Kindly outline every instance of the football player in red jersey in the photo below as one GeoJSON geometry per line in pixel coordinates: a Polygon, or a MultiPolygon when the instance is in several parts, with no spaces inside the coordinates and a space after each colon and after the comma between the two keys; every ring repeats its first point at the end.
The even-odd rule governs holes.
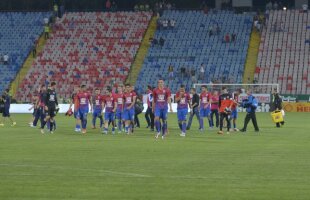
{"type": "Polygon", "coordinates": [[[211,106],[210,101],[211,93],[209,93],[207,87],[204,85],[201,87],[202,91],[200,95],[200,130],[203,131],[204,129],[204,118],[207,118],[209,123],[209,127],[212,128],[212,126],[210,118],[211,110],[211,106]]]}
{"type": "Polygon", "coordinates": [[[103,120],[102,113],[103,107],[102,105],[104,100],[104,96],[100,94],[102,93],[101,92],[99,88],[96,88],[95,90],[95,94],[92,99],[93,101],[93,109],[92,128],[95,129],[96,129],[96,122],[97,116],[100,120],[100,128],[102,128],[103,124],[103,120]]]}
{"type": "Polygon", "coordinates": [[[118,133],[121,133],[122,129],[123,120],[122,117],[123,110],[124,104],[124,100],[123,95],[124,97],[123,90],[123,85],[119,85],[117,89],[117,93],[114,93],[114,97],[117,103],[116,114],[115,112],[116,116],[117,121],[118,119],[117,125],[118,129],[118,133]]]}
{"type": "Polygon", "coordinates": [[[189,94],[185,92],[185,86],[183,85],[181,85],[179,90],[176,94],[175,101],[176,99],[177,105],[177,114],[179,126],[181,132],[180,136],[185,137],[186,133],[186,123],[188,111],[188,107],[191,107],[190,96],[189,94]]]}
{"type": "Polygon", "coordinates": [[[136,94],[132,89],[130,85],[131,84],[126,84],[125,87],[125,92],[123,96],[124,100],[123,118],[123,119],[125,122],[125,132],[128,134],[132,133],[133,128],[134,114],[134,107],[136,100],[136,94]]]}
{"type": "Polygon", "coordinates": [[[82,85],[80,89],[80,91],[77,95],[77,96],[79,103],[79,115],[81,120],[82,126],[82,133],[84,134],[86,133],[87,121],[87,117],[89,110],[89,104],[91,107],[90,112],[92,112],[92,108],[93,109],[91,101],[92,101],[91,95],[90,93],[86,91],[86,86],[84,85],[82,85]]]}
{"type": "Polygon", "coordinates": [[[70,110],[72,110],[72,106],[74,106],[74,111],[73,113],[74,117],[76,120],[75,132],[81,132],[81,122],[79,114],[79,101],[77,97],[78,92],[79,94],[80,88],[77,86],[74,87],[74,92],[72,93],[71,98],[69,109],[70,110]]]}
{"type": "Polygon", "coordinates": [[[239,100],[239,95],[241,94],[241,90],[238,90],[234,92],[233,97],[233,104],[231,110],[232,110],[231,117],[233,121],[233,130],[235,131],[239,131],[239,130],[236,125],[237,120],[238,116],[238,112],[237,109],[239,102],[238,104],[239,100]]]}
{"type": "Polygon", "coordinates": [[[109,86],[106,91],[106,95],[104,98],[103,102],[103,106],[101,107],[105,107],[105,123],[103,133],[106,134],[108,133],[108,128],[110,121],[112,125],[112,134],[115,134],[115,114],[117,106],[117,103],[115,98],[113,94],[112,95],[112,90],[109,86]]]}
{"type": "Polygon", "coordinates": [[[158,138],[160,134],[161,130],[162,132],[162,140],[167,132],[167,122],[168,104],[170,108],[170,112],[173,112],[171,102],[171,93],[169,88],[164,87],[164,82],[161,78],[158,81],[158,87],[153,90],[153,106],[152,110],[155,116],[155,122],[156,130],[157,132],[155,137],[158,138]],[[162,120],[163,125],[161,127],[161,124],[160,120],[162,120]]]}
{"type": "Polygon", "coordinates": [[[216,126],[218,129],[219,125],[219,112],[218,114],[219,106],[218,108],[219,104],[219,98],[218,91],[214,90],[212,94],[210,99],[211,107],[211,111],[210,118],[212,126],[212,127],[216,126]],[[215,114],[215,123],[214,125],[214,121],[213,117],[215,114]]]}

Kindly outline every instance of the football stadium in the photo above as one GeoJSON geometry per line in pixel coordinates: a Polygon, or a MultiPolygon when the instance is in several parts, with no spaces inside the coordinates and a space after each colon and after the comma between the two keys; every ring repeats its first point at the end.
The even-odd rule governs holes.
{"type": "Polygon", "coordinates": [[[89,199],[156,200],[160,199],[193,200],[209,199],[220,200],[308,200],[310,195],[310,41],[310,0],[0,0],[0,200],[17,199],[89,199]]]}

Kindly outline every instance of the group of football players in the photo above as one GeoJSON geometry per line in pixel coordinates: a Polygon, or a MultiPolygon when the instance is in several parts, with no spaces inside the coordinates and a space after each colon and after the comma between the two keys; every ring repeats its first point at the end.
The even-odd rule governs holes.
{"type": "MultiPolygon", "coordinates": [[[[112,88],[108,87],[105,90],[103,95],[101,89],[96,88],[93,94],[87,90],[85,84],[75,88],[71,97],[72,100],[66,115],[73,115],[76,121],[75,132],[87,133],[87,116],[89,112],[92,113],[92,128],[95,129],[97,118],[101,121],[99,126],[103,133],[107,134],[111,125],[112,134],[115,134],[115,128],[119,133],[123,131],[128,134],[132,133],[134,129],[135,103],[138,96],[130,84],[125,84],[125,86],[119,85],[116,92],[112,92],[112,88]]],[[[227,126],[227,134],[231,131],[238,131],[236,126],[238,99],[240,93],[237,91],[232,94],[224,87],[219,95],[218,91],[208,92],[207,86],[202,86],[200,95],[196,94],[196,89],[192,88],[190,93],[186,93],[184,85],[181,85],[175,96],[175,101],[177,104],[177,114],[178,124],[181,132],[180,136],[186,136],[186,131],[190,129],[192,118],[196,114],[199,122],[199,131],[205,131],[204,119],[207,118],[210,130],[217,126],[219,129],[218,134],[223,134],[223,128],[227,126]],[[190,115],[190,123],[187,124],[187,116],[190,115]],[[233,129],[231,126],[231,118],[233,121],[233,129]],[[213,115],[215,116],[216,122],[213,121],[213,115]]],[[[173,113],[172,104],[171,92],[169,88],[165,87],[164,80],[160,79],[156,88],[148,87],[148,106],[146,114],[150,114],[151,118],[146,117],[147,121],[149,127],[156,132],[155,137],[157,138],[161,135],[163,139],[168,131],[168,122],[167,124],[168,109],[173,113]]],[[[34,95],[33,102],[33,119],[30,125],[35,128],[39,120],[41,121],[41,133],[44,133],[44,128],[46,123],[51,134],[56,129],[55,117],[58,110],[58,102],[55,88],[57,83],[52,82],[47,90],[44,85],[40,89],[38,95],[34,95]]]]}

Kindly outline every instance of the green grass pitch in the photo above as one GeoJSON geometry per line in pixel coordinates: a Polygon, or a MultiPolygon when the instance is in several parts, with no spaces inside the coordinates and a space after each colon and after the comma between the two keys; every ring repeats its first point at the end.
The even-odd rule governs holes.
{"type": "MultiPolygon", "coordinates": [[[[134,135],[127,136],[123,134],[110,135],[103,135],[97,130],[89,130],[86,136],[74,133],[73,128],[74,120],[61,114],[57,118],[57,124],[58,128],[53,135],[49,134],[42,135],[39,130],[28,127],[29,115],[13,115],[17,122],[17,126],[0,128],[0,200],[17,199],[65,199],[148,200],[152,199],[157,200],[169,199],[174,200],[206,199],[225,200],[253,200],[257,199],[276,200],[310,199],[310,132],[309,113],[287,113],[285,126],[281,128],[275,128],[269,113],[257,113],[261,132],[256,134],[250,122],[247,134],[236,133],[217,136],[216,131],[206,131],[200,134],[195,118],[193,128],[188,133],[186,138],[180,138],[175,114],[169,115],[169,133],[168,138],[155,140],[153,134],[144,128],[136,129],[134,135]]],[[[242,126],[244,114],[240,114],[238,126],[242,126]]],[[[143,127],[145,127],[144,115],[139,115],[143,127]]]]}

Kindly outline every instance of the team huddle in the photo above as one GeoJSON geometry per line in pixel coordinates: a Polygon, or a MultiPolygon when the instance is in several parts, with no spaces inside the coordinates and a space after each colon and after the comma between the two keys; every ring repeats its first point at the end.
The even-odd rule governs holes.
{"type": "MultiPolygon", "coordinates": [[[[129,83],[124,86],[119,85],[116,92],[112,92],[110,87],[106,88],[103,95],[100,89],[96,88],[93,94],[87,90],[85,84],[79,87],[75,87],[72,96],[72,100],[66,115],[74,115],[76,122],[75,131],[86,134],[87,130],[87,117],[89,112],[92,113],[92,128],[96,130],[96,122],[98,117],[100,124],[100,129],[104,134],[108,134],[110,125],[112,134],[115,134],[116,128],[119,133],[123,132],[130,134],[134,132],[135,106],[137,95],[133,88],[129,83]]],[[[184,137],[190,128],[194,116],[196,115],[199,122],[199,131],[205,131],[204,119],[207,118],[210,130],[215,127],[219,128],[218,134],[224,134],[223,129],[226,125],[227,133],[231,131],[238,131],[236,125],[239,90],[230,94],[224,86],[219,96],[218,91],[208,92],[207,86],[202,86],[200,95],[196,94],[196,88],[191,88],[191,95],[185,91],[184,85],[181,85],[175,96],[175,101],[177,104],[177,112],[178,124],[181,132],[180,136],[184,137]],[[190,113],[189,121],[187,124],[187,117],[190,113]],[[231,126],[231,118],[233,125],[233,129],[231,126]],[[213,121],[214,115],[216,120],[213,121]]],[[[149,89],[148,107],[147,112],[152,113],[153,118],[152,131],[155,127],[155,138],[161,137],[164,138],[168,132],[168,125],[167,121],[168,113],[168,109],[173,113],[172,105],[171,90],[164,85],[164,81],[160,79],[156,88],[149,89]]],[[[39,120],[41,121],[41,133],[44,133],[44,129],[46,124],[51,134],[56,128],[56,124],[55,117],[58,111],[58,101],[55,89],[56,83],[52,82],[47,90],[43,85],[40,89],[38,95],[35,95],[33,101],[34,117],[31,126],[36,127],[39,120]]]]}

